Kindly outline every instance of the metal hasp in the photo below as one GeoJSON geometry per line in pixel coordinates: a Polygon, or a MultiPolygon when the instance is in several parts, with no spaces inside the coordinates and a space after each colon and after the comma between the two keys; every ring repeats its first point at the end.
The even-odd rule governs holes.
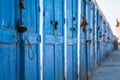
{"type": "Polygon", "coordinates": [[[24,0],[21,0],[20,5],[21,9],[25,9],[25,5],[24,0]]]}
{"type": "Polygon", "coordinates": [[[27,28],[23,25],[17,25],[17,30],[19,33],[23,33],[27,31],[27,28]]]}
{"type": "Polygon", "coordinates": [[[39,24],[40,26],[39,22],[40,24],[39,17],[40,13],[39,8],[39,0],[15,0],[17,1],[12,1],[16,3],[17,3],[15,9],[16,13],[15,13],[17,17],[16,22],[20,23],[18,24],[16,28],[19,33],[20,33],[18,37],[20,37],[20,50],[19,54],[20,62],[20,70],[19,75],[20,73],[20,78],[18,79],[23,80],[39,80],[40,78],[40,64],[39,66],[40,62],[39,63],[40,59],[40,38],[39,33],[40,31],[39,24]]]}
{"type": "Polygon", "coordinates": [[[57,33],[58,35],[58,21],[55,21],[51,20],[51,23],[54,27],[56,35],[57,33]]]}

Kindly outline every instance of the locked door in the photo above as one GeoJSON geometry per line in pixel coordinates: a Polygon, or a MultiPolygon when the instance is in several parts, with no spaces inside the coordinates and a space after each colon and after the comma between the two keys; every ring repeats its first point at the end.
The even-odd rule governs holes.
{"type": "Polygon", "coordinates": [[[82,8],[81,6],[82,9],[81,14],[81,23],[80,28],[81,26],[80,33],[81,38],[80,43],[80,56],[81,62],[80,60],[81,66],[81,70],[80,68],[81,72],[81,80],[87,80],[87,55],[85,54],[87,54],[86,50],[87,52],[86,38],[86,28],[87,24],[86,17],[86,0],[82,0],[81,3],[82,8]]]}
{"type": "Polygon", "coordinates": [[[90,67],[91,67],[90,64],[90,58],[91,60],[90,55],[90,42],[91,44],[90,36],[91,32],[90,25],[91,27],[90,22],[91,20],[90,15],[91,17],[90,13],[91,15],[90,10],[91,10],[90,5],[91,1],[88,0],[86,3],[86,18],[88,25],[86,27],[86,38],[87,50],[86,48],[87,52],[87,56],[86,54],[87,58],[86,57],[87,62],[87,76],[89,76],[91,72],[90,67]]]}
{"type": "Polygon", "coordinates": [[[38,2],[39,4],[38,0],[20,0],[20,19],[21,19],[19,24],[17,25],[17,29],[20,35],[20,80],[39,80],[39,46],[40,42],[39,29],[39,9],[38,2]]]}
{"type": "Polygon", "coordinates": [[[100,48],[101,42],[100,43],[101,36],[100,32],[101,28],[101,24],[100,15],[99,11],[97,9],[97,24],[98,22],[97,30],[97,40],[98,46],[97,44],[98,57],[98,62],[100,65],[101,57],[101,52],[100,48]]]}
{"type": "Polygon", "coordinates": [[[15,0],[10,0],[12,1],[6,0],[0,0],[0,80],[16,80],[18,75],[18,66],[17,68],[18,63],[19,45],[17,37],[16,24],[14,23],[16,23],[15,19],[16,21],[15,10],[16,12],[15,8],[17,1],[15,3],[15,0]]]}
{"type": "Polygon", "coordinates": [[[92,1],[91,4],[91,19],[90,26],[91,24],[90,29],[91,29],[90,38],[91,43],[90,44],[90,57],[91,59],[90,58],[91,64],[91,70],[95,69],[94,68],[94,47],[93,42],[94,38],[93,40],[94,27],[94,5],[92,1]]]}
{"type": "Polygon", "coordinates": [[[94,14],[94,18],[95,16],[94,23],[94,33],[93,38],[94,36],[94,47],[95,59],[95,67],[97,67],[98,58],[96,57],[98,57],[97,48],[97,26],[98,28],[97,24],[98,26],[97,17],[97,8],[95,6],[94,11],[95,9],[94,14]]]}
{"type": "Polygon", "coordinates": [[[99,61],[99,32],[98,34],[99,30],[99,23],[98,14],[98,10],[97,7],[95,12],[96,18],[96,32],[95,30],[96,34],[96,49],[97,59],[96,57],[97,60],[96,61],[98,65],[99,61]]]}
{"type": "Polygon", "coordinates": [[[67,12],[66,10],[67,14],[67,79],[70,80],[77,80],[77,12],[78,14],[77,9],[78,11],[77,6],[77,0],[67,0],[67,6],[66,4],[67,8],[67,12]]]}
{"type": "Polygon", "coordinates": [[[44,0],[43,4],[44,6],[44,17],[43,15],[44,21],[43,33],[44,35],[44,40],[43,44],[44,42],[43,48],[44,46],[43,61],[43,79],[46,80],[64,80],[64,16],[63,12],[64,8],[64,0],[44,0]]]}

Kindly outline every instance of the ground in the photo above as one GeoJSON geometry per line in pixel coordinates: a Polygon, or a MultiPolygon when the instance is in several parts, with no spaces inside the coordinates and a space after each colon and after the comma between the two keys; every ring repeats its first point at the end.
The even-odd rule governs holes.
{"type": "Polygon", "coordinates": [[[96,70],[93,75],[92,79],[90,80],[120,80],[120,50],[116,50],[118,51],[115,51],[101,64],[96,70]]]}

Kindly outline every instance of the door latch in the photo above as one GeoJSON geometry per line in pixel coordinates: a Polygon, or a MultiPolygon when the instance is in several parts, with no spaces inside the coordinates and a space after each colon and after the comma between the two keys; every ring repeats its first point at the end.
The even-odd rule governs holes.
{"type": "Polygon", "coordinates": [[[54,27],[56,35],[57,33],[58,35],[58,21],[52,21],[51,19],[51,23],[54,27]]]}
{"type": "Polygon", "coordinates": [[[20,5],[21,9],[25,9],[25,5],[23,0],[20,2],[20,5]]]}
{"type": "Polygon", "coordinates": [[[23,25],[17,25],[17,30],[19,33],[23,33],[27,31],[27,28],[23,25]]]}
{"type": "Polygon", "coordinates": [[[82,24],[81,22],[80,27],[86,27],[88,25],[86,17],[83,16],[82,19],[82,24]]]}

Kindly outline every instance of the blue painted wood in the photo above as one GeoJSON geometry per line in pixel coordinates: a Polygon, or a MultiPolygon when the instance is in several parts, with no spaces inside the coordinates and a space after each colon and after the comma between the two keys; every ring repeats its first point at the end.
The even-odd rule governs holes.
{"type": "Polygon", "coordinates": [[[64,29],[63,31],[64,27],[63,28],[64,24],[64,13],[63,15],[64,8],[63,10],[64,6],[63,7],[64,3],[64,0],[44,0],[44,27],[43,26],[44,30],[44,44],[43,48],[44,46],[43,63],[43,70],[44,68],[43,72],[44,80],[63,80],[64,78],[64,29]],[[50,22],[54,22],[52,21],[57,21],[58,25],[57,24],[58,29],[56,30],[54,25],[50,22]]]}
{"type": "Polygon", "coordinates": [[[77,12],[78,14],[77,9],[77,0],[67,0],[67,41],[68,39],[67,44],[67,79],[70,80],[76,80],[77,78],[77,12]]]}
{"type": "Polygon", "coordinates": [[[94,25],[94,33],[93,38],[94,36],[94,40],[95,50],[94,48],[95,54],[95,68],[97,66],[98,62],[98,57],[97,44],[98,46],[97,40],[97,36],[98,38],[97,33],[98,24],[97,17],[97,9],[95,5],[94,8],[95,6],[94,11],[95,18],[94,21],[95,24],[94,25]]]}
{"type": "MultiPolygon", "coordinates": [[[[90,26],[91,17],[90,19],[91,15],[91,12],[90,14],[91,6],[90,8],[91,4],[90,6],[91,1],[88,0],[86,3],[86,17],[88,24],[86,28],[86,40],[89,41],[90,41],[90,35],[91,31],[90,33],[90,28],[91,24],[90,26]]],[[[91,60],[90,55],[90,42],[87,42],[87,72],[89,77],[91,73],[91,67],[90,64],[91,66],[90,61],[91,61],[90,58],[91,60]]]]}
{"type": "MultiPolygon", "coordinates": [[[[81,63],[80,66],[81,73],[80,71],[81,80],[87,80],[87,59],[86,61],[87,57],[87,51],[86,53],[87,49],[86,38],[86,31],[85,33],[86,29],[85,27],[87,26],[79,26],[81,27],[80,32],[80,38],[81,36],[80,43],[80,60],[81,58],[80,62],[81,63]],[[84,31],[84,29],[85,29],[85,30],[84,31]]],[[[82,17],[86,17],[86,2],[87,1],[83,0],[81,2],[81,24],[82,22],[82,17]]]]}
{"type": "Polygon", "coordinates": [[[96,57],[95,50],[95,31],[94,33],[95,29],[95,6],[93,2],[93,14],[92,18],[93,20],[92,25],[93,23],[92,30],[93,30],[92,35],[92,39],[93,51],[93,59],[92,57],[93,61],[93,70],[95,67],[95,55],[96,57]]]}
{"type": "Polygon", "coordinates": [[[10,0],[12,1],[6,0],[0,0],[0,64],[1,62],[0,67],[0,80],[16,80],[18,75],[17,74],[17,62],[18,64],[17,60],[18,48],[17,50],[18,44],[18,42],[16,38],[14,37],[17,37],[17,33],[15,29],[15,25],[16,27],[15,22],[16,17],[15,14],[15,0],[10,0]]]}
{"type": "Polygon", "coordinates": [[[96,36],[97,48],[97,64],[101,63],[100,62],[100,58],[99,49],[99,19],[98,14],[99,16],[98,9],[96,9],[96,36]]]}
{"type": "MultiPolygon", "coordinates": [[[[39,0],[24,0],[25,9],[20,9],[20,1],[22,0],[1,0],[0,3],[0,37],[1,35],[0,42],[0,75],[0,80],[40,80],[40,56],[39,51],[40,53],[40,48],[39,43],[40,45],[39,27],[40,23],[39,22],[39,15],[40,11],[39,4],[39,0]],[[23,25],[28,29],[25,33],[21,34],[22,33],[18,34],[16,30],[16,24],[18,23],[22,25],[23,25]],[[32,59],[33,55],[35,57],[32,59]]],[[[64,28],[64,24],[67,23],[67,79],[70,80],[77,80],[77,42],[78,38],[77,35],[78,31],[77,27],[78,23],[77,24],[78,12],[78,0],[67,0],[67,18],[65,23],[64,21],[64,0],[43,0],[43,5],[44,9],[43,18],[44,25],[43,26],[43,39],[44,37],[43,46],[43,79],[46,80],[64,80],[64,28]],[[57,26],[54,25],[53,22],[57,22],[57,26]]],[[[96,14],[94,7],[96,6],[92,1],[88,0],[81,0],[81,23],[82,21],[82,16],[86,17],[88,24],[87,26],[79,26],[81,27],[80,32],[80,38],[81,36],[80,43],[80,68],[80,72],[81,80],[87,80],[87,78],[90,74],[94,68],[96,60],[96,55],[97,57],[97,62],[99,62],[103,60],[108,54],[110,52],[114,49],[113,43],[116,38],[115,37],[112,33],[110,29],[103,23],[107,21],[101,18],[102,14],[98,9],[96,14]],[[111,42],[109,45],[107,42],[107,37],[110,36],[111,42]],[[97,54],[94,49],[96,49],[94,45],[97,45],[97,54]],[[87,40],[91,40],[91,44],[86,42],[87,40]],[[105,38],[99,36],[102,35],[105,34],[105,38]],[[104,32],[105,28],[107,32],[107,33],[104,32]],[[97,21],[95,21],[95,18],[97,18],[97,21]],[[97,26],[94,25],[95,22],[97,26]],[[101,29],[96,29],[99,27],[101,29]],[[99,41],[99,43],[96,42],[99,41]],[[92,5],[89,4],[91,3],[92,5]],[[96,16],[94,15],[97,14],[96,16]]]]}
{"type": "Polygon", "coordinates": [[[38,40],[39,36],[39,15],[38,17],[39,13],[39,9],[38,9],[39,7],[37,3],[39,3],[38,0],[24,0],[24,2],[25,8],[23,9],[21,9],[21,25],[24,25],[27,29],[28,30],[24,33],[20,34],[21,38],[20,36],[21,50],[20,52],[21,56],[20,54],[21,66],[20,64],[22,72],[19,74],[22,74],[21,80],[38,80],[40,76],[39,73],[40,75],[39,70],[40,70],[39,67],[39,45],[40,41],[38,40]],[[22,69],[23,67],[23,71],[22,69]]]}
{"type": "Polygon", "coordinates": [[[91,30],[90,37],[91,42],[90,45],[90,60],[91,68],[91,72],[94,68],[94,54],[95,56],[94,51],[93,39],[94,41],[93,37],[94,31],[94,5],[92,1],[91,3],[91,16],[90,29],[91,30]]]}

